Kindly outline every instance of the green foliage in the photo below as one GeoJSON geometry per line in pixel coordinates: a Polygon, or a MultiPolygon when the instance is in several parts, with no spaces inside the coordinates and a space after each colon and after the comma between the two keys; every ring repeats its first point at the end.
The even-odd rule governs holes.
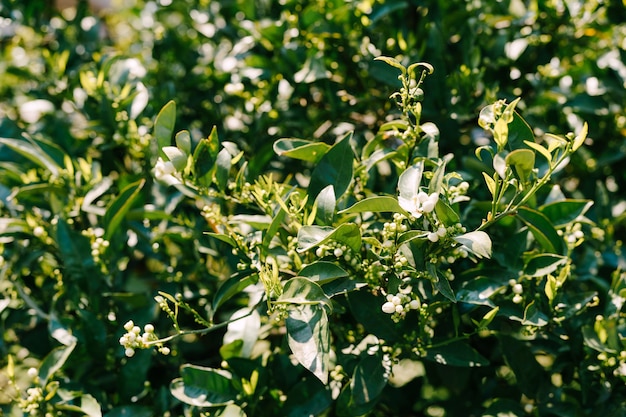
{"type": "Polygon", "coordinates": [[[230,1],[123,2],[121,9],[95,14],[86,1],[66,10],[55,9],[49,1],[0,1],[0,254],[0,415],[183,415],[260,416],[341,415],[621,415],[626,399],[625,259],[621,248],[624,229],[624,120],[623,5],[592,2],[332,1],[316,2],[230,1]]]}

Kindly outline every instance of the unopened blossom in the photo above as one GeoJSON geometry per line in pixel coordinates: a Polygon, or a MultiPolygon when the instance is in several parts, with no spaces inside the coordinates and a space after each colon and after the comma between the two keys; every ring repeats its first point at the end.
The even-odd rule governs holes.
{"type": "Polygon", "coordinates": [[[154,176],[157,180],[165,183],[168,185],[180,184],[182,182],[173,175],[177,172],[176,169],[171,161],[165,161],[159,156],[153,171],[154,176]]]}

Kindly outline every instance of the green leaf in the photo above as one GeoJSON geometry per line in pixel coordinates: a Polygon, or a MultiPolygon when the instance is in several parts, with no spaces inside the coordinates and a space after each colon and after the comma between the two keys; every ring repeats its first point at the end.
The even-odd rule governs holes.
{"type": "Polygon", "coordinates": [[[49,155],[39,146],[35,142],[9,138],[4,138],[0,137],[0,143],[8,147],[12,150],[20,154],[45,169],[49,171],[51,175],[55,177],[59,176],[62,167],[56,163],[54,159],[49,155]]]}
{"type": "Polygon", "coordinates": [[[431,278],[433,283],[436,288],[440,293],[451,301],[455,303],[457,301],[453,291],[448,280],[446,276],[438,270],[436,264],[429,262],[427,264],[427,270],[431,278]]]}
{"type": "Polygon", "coordinates": [[[132,206],[139,195],[141,190],[145,184],[146,180],[142,179],[125,187],[120,193],[112,202],[107,209],[103,219],[105,230],[104,238],[109,241],[112,235],[113,236],[125,216],[132,206]]]}
{"type": "Polygon", "coordinates": [[[446,226],[451,226],[455,225],[460,222],[460,215],[446,202],[440,198],[435,206],[435,212],[439,220],[446,226]]]}
{"type": "Polygon", "coordinates": [[[542,277],[552,273],[555,271],[561,266],[565,265],[569,260],[568,256],[562,256],[550,253],[548,254],[539,254],[534,256],[528,260],[524,268],[524,273],[532,277],[542,277]]]}
{"type": "Polygon", "coordinates": [[[551,165],[552,161],[552,156],[548,149],[539,144],[535,142],[528,141],[524,141],[525,144],[529,147],[533,149],[538,152],[547,159],[548,164],[551,165]]]}
{"type": "Polygon", "coordinates": [[[187,164],[188,159],[188,155],[184,152],[178,148],[174,146],[166,146],[161,149],[167,158],[167,160],[171,161],[175,168],[179,172],[183,172],[187,164]]]}
{"type": "MultiPolygon", "coordinates": [[[[277,233],[280,228],[282,223],[286,216],[286,211],[281,207],[276,214],[272,220],[268,228],[264,231],[262,244],[262,248],[267,252],[270,248],[270,244],[273,238],[276,237],[277,233]]],[[[266,256],[268,254],[265,252],[266,256]]]]}
{"type": "Polygon", "coordinates": [[[352,180],[354,155],[350,142],[352,135],[353,134],[349,133],[331,147],[325,155],[320,160],[312,172],[308,192],[311,198],[317,197],[321,190],[329,185],[333,185],[336,199],[339,199],[347,190],[352,180]]]}
{"type": "Polygon", "coordinates": [[[554,202],[539,207],[539,211],[557,228],[566,226],[574,221],[579,217],[584,215],[594,203],[592,200],[582,200],[568,199],[554,202]]]}
{"type": "Polygon", "coordinates": [[[522,322],[523,325],[534,325],[532,326],[542,327],[548,324],[550,319],[548,315],[542,311],[540,309],[537,305],[536,301],[533,301],[527,305],[524,311],[524,316],[522,322]]]}
{"type": "Polygon", "coordinates": [[[296,277],[289,280],[284,284],[283,291],[279,298],[276,301],[276,303],[301,304],[313,305],[322,304],[330,308],[331,306],[331,300],[326,295],[320,286],[311,280],[303,277],[296,277]]]}
{"type": "Polygon", "coordinates": [[[153,411],[151,407],[131,405],[127,406],[117,407],[108,412],[104,417],[153,417],[153,411]]]}
{"type": "Polygon", "coordinates": [[[385,301],[383,297],[377,297],[369,291],[363,290],[348,293],[347,298],[350,306],[350,310],[355,318],[365,329],[369,333],[388,342],[392,342],[401,337],[401,332],[390,318],[389,314],[383,312],[381,307],[385,301]]]}
{"type": "Polygon", "coordinates": [[[372,409],[383,390],[387,384],[388,378],[388,373],[383,365],[383,358],[379,348],[376,351],[371,354],[367,351],[361,355],[360,359],[353,373],[350,383],[350,387],[351,397],[350,406],[358,409],[361,414],[372,409]]]}
{"type": "Polygon", "coordinates": [[[425,358],[439,364],[448,366],[471,367],[477,367],[489,365],[489,361],[469,345],[466,341],[460,340],[455,340],[441,345],[437,345],[427,349],[425,358]]]}
{"type": "Polygon", "coordinates": [[[327,226],[302,226],[298,232],[298,246],[297,251],[301,253],[311,249],[314,247],[332,240],[346,245],[356,252],[359,252],[361,247],[361,236],[359,226],[352,223],[344,223],[335,229],[327,226]]]}
{"type": "Polygon", "coordinates": [[[331,262],[323,261],[317,261],[306,266],[297,274],[299,276],[305,277],[312,281],[318,282],[320,285],[327,282],[340,278],[348,276],[348,272],[339,266],[331,262]]]}
{"type": "Polygon", "coordinates": [[[526,225],[533,235],[538,243],[548,252],[558,254],[563,254],[565,250],[563,239],[559,236],[554,227],[547,217],[539,211],[525,207],[520,207],[517,213],[517,217],[526,225]]]}
{"type": "Polygon", "coordinates": [[[316,163],[326,154],[331,147],[327,144],[323,142],[317,142],[300,139],[290,138],[283,138],[274,142],[273,147],[274,152],[278,155],[300,160],[316,163]]]}
{"type": "Polygon", "coordinates": [[[572,149],[574,152],[578,150],[584,143],[587,137],[588,131],[588,126],[586,122],[582,126],[581,130],[574,140],[572,147],[572,149]]]}
{"type": "MultiPolygon", "coordinates": [[[[535,142],[534,134],[532,129],[522,116],[515,110],[513,112],[513,116],[508,125],[508,147],[511,151],[519,149],[524,149],[524,145],[526,141],[531,142],[535,142]]],[[[520,98],[511,103],[516,105],[520,98]]]]}
{"type": "Polygon", "coordinates": [[[255,274],[251,275],[244,275],[245,271],[240,274],[237,274],[225,281],[217,290],[213,298],[212,306],[214,312],[227,301],[236,295],[240,293],[246,288],[251,285],[254,285],[258,280],[258,275],[255,274]]]}
{"type": "Polygon", "coordinates": [[[382,61],[391,66],[398,69],[402,72],[403,76],[407,71],[406,67],[394,58],[385,56],[381,56],[374,58],[374,59],[378,61],[382,61]]]}
{"type": "Polygon", "coordinates": [[[192,154],[192,145],[190,133],[186,130],[182,130],[176,134],[175,138],[176,146],[184,153],[188,155],[192,154]]]}
{"type": "Polygon", "coordinates": [[[317,206],[316,218],[320,224],[325,225],[332,225],[335,213],[336,201],[335,196],[334,189],[333,185],[328,185],[320,191],[315,200],[316,208],[317,206]]]}
{"type": "Polygon", "coordinates": [[[206,235],[214,238],[228,244],[233,248],[237,248],[237,243],[234,238],[228,235],[221,233],[205,232],[206,235]]]}
{"type": "Polygon", "coordinates": [[[492,242],[487,233],[480,231],[473,231],[462,235],[456,236],[453,239],[462,245],[462,247],[480,258],[490,258],[492,251],[492,242]]]}
{"type": "Polygon", "coordinates": [[[41,363],[38,374],[42,386],[46,386],[50,377],[60,369],[62,368],[76,346],[76,343],[69,345],[55,348],[49,352],[41,363]]]}
{"type": "Polygon", "coordinates": [[[286,401],[281,405],[281,409],[286,417],[319,416],[332,405],[332,401],[331,393],[317,378],[305,377],[286,392],[286,401]]]}
{"type": "Polygon", "coordinates": [[[529,181],[534,168],[535,162],[535,154],[532,150],[526,149],[516,149],[508,154],[505,159],[507,165],[514,167],[516,173],[521,181],[525,183],[529,181]]]}
{"type": "Polygon", "coordinates": [[[171,145],[171,140],[174,129],[176,117],[176,105],[174,101],[169,101],[160,111],[155,121],[154,132],[157,142],[161,158],[166,156],[161,149],[171,145]]]}
{"type": "Polygon", "coordinates": [[[193,154],[193,173],[199,183],[206,187],[210,186],[212,179],[212,174],[219,150],[219,140],[216,127],[213,128],[208,138],[201,139],[193,154]]]}
{"type": "Polygon", "coordinates": [[[232,157],[229,151],[225,147],[217,154],[216,165],[215,178],[217,186],[221,191],[225,191],[227,187],[230,170],[231,169],[232,157]]]}
{"type": "Polygon", "coordinates": [[[175,379],[170,386],[170,390],[173,396],[179,400],[187,404],[199,407],[207,407],[222,406],[233,403],[237,398],[238,393],[232,382],[232,377],[230,373],[223,370],[186,364],[180,368],[181,378],[175,379]]]}
{"type": "Polygon", "coordinates": [[[457,301],[475,305],[484,305],[492,307],[496,307],[493,301],[488,298],[505,286],[502,283],[486,277],[478,277],[470,281],[465,282],[460,289],[458,289],[456,296],[457,301]]]}
{"type": "Polygon", "coordinates": [[[496,181],[490,176],[485,172],[482,172],[483,177],[493,199],[494,196],[495,198],[496,190],[496,181]]]}
{"type": "Polygon", "coordinates": [[[537,361],[535,357],[528,341],[518,340],[510,336],[503,335],[499,335],[501,349],[507,364],[514,374],[516,378],[516,384],[523,393],[532,398],[536,396],[537,392],[541,389],[541,381],[550,381],[550,378],[537,361]]]}
{"type": "Polygon", "coordinates": [[[324,306],[312,304],[301,304],[297,305],[291,305],[288,309],[288,316],[285,322],[288,336],[288,343],[291,350],[298,362],[315,375],[322,383],[327,384],[330,364],[330,334],[328,320],[326,310],[324,306]]]}
{"type": "Polygon", "coordinates": [[[372,212],[372,213],[391,212],[403,213],[409,215],[401,207],[398,202],[397,198],[390,196],[373,196],[359,201],[350,207],[338,212],[338,214],[350,214],[372,212]]]}

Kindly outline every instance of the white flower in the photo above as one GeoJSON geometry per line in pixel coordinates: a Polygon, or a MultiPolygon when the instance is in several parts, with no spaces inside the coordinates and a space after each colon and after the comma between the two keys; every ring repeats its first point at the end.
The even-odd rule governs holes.
{"type": "Polygon", "coordinates": [[[438,193],[433,193],[429,195],[421,190],[418,194],[408,198],[402,195],[399,195],[398,200],[400,206],[415,218],[421,217],[423,213],[429,213],[433,211],[437,202],[438,202],[439,197],[438,193]]]}
{"type": "Polygon", "coordinates": [[[172,185],[179,184],[182,182],[172,174],[177,173],[176,169],[171,161],[165,161],[160,157],[159,157],[155,166],[153,172],[154,177],[159,181],[166,183],[168,185],[172,185]]]}
{"type": "Polygon", "coordinates": [[[35,123],[45,114],[54,112],[54,107],[53,103],[47,100],[41,99],[37,99],[35,100],[29,101],[22,104],[19,108],[19,112],[20,116],[25,122],[30,123],[35,123]]]}

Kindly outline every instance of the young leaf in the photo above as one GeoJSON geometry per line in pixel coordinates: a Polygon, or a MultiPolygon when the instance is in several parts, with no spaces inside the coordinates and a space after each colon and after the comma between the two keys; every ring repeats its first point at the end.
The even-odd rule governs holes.
{"type": "Polygon", "coordinates": [[[185,167],[186,167],[188,158],[187,154],[178,148],[173,146],[166,146],[161,149],[166,156],[169,161],[171,161],[177,171],[180,172],[184,171],[185,167]]]}
{"type": "Polygon", "coordinates": [[[539,144],[535,142],[528,141],[524,141],[525,144],[531,148],[538,152],[547,159],[548,164],[550,165],[552,161],[552,156],[550,152],[546,148],[539,144]]]}
{"type": "Polygon", "coordinates": [[[495,197],[496,189],[496,181],[490,176],[485,172],[481,172],[485,180],[485,182],[492,196],[492,198],[495,197]]]}
{"type": "Polygon", "coordinates": [[[166,156],[162,151],[162,148],[171,145],[171,140],[174,129],[176,114],[176,105],[174,101],[169,101],[160,111],[155,121],[154,132],[157,142],[161,158],[166,156]]]}
{"type": "Polygon", "coordinates": [[[328,381],[328,376],[330,364],[330,335],[328,319],[325,307],[320,305],[306,304],[299,304],[288,307],[288,316],[285,322],[287,331],[289,347],[299,363],[316,376],[325,385],[328,381]]]}
{"type": "Polygon", "coordinates": [[[352,135],[353,134],[349,133],[331,147],[325,155],[321,159],[312,172],[308,192],[312,198],[317,197],[321,190],[329,185],[333,185],[336,200],[338,199],[346,192],[352,180],[354,155],[350,142],[352,135]]]}
{"type": "Polygon", "coordinates": [[[145,179],[142,179],[125,187],[110,205],[107,209],[103,221],[105,228],[105,233],[104,238],[110,240],[111,237],[115,232],[123,219],[138,197],[141,190],[145,184],[145,179]]]}
{"type": "Polygon", "coordinates": [[[524,183],[528,182],[532,173],[535,163],[535,154],[532,150],[526,149],[516,149],[508,154],[505,159],[507,165],[514,167],[519,179],[524,183]]]}
{"type": "Polygon", "coordinates": [[[587,137],[588,131],[588,126],[586,122],[582,126],[581,130],[574,140],[574,142],[572,146],[572,151],[577,151],[583,144],[587,137]]]}
{"type": "Polygon", "coordinates": [[[217,154],[215,177],[216,183],[218,187],[221,191],[225,191],[228,184],[228,179],[230,171],[232,161],[232,157],[229,151],[225,147],[217,154]]]}
{"type": "Polygon", "coordinates": [[[193,172],[199,183],[207,187],[212,183],[212,174],[219,150],[219,140],[216,127],[214,127],[210,133],[209,137],[201,140],[195,150],[193,156],[193,172]]]}
{"type": "Polygon", "coordinates": [[[480,258],[490,258],[492,251],[492,242],[487,233],[480,231],[475,231],[454,237],[454,240],[461,244],[464,248],[475,255],[480,258]]]}
{"type": "Polygon", "coordinates": [[[274,152],[278,155],[300,160],[316,163],[327,153],[331,146],[323,142],[315,142],[301,139],[289,138],[283,138],[274,142],[273,147],[274,152]]]}
{"type": "Polygon", "coordinates": [[[398,69],[402,72],[403,75],[406,74],[407,70],[404,65],[403,65],[398,61],[395,59],[391,57],[381,56],[375,58],[375,60],[382,61],[389,65],[398,69]]]}
{"type": "Polygon", "coordinates": [[[188,155],[192,153],[192,148],[191,137],[189,131],[184,130],[177,133],[175,137],[176,146],[183,152],[188,155]]]}
{"type": "Polygon", "coordinates": [[[408,216],[408,214],[401,207],[398,202],[397,198],[389,196],[374,196],[359,201],[350,207],[338,212],[338,214],[349,214],[370,212],[374,213],[389,212],[394,212],[402,213],[408,216]]]}
{"type": "Polygon", "coordinates": [[[24,140],[8,138],[0,138],[0,144],[4,144],[12,150],[31,160],[33,162],[48,170],[52,176],[56,177],[59,175],[61,168],[57,163],[38,146],[34,143],[30,143],[24,140]]]}
{"type": "Polygon", "coordinates": [[[40,366],[38,375],[42,386],[46,386],[48,381],[51,376],[65,365],[65,363],[75,348],[76,344],[75,343],[68,346],[58,347],[54,349],[45,357],[40,366]]]}

